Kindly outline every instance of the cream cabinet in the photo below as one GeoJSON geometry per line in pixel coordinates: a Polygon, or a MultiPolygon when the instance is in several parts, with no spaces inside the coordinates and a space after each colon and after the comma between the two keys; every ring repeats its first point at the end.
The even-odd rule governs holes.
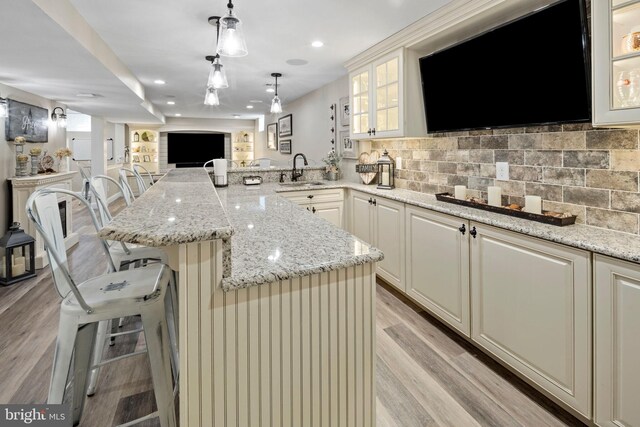
{"type": "Polygon", "coordinates": [[[351,220],[351,232],[357,237],[379,248],[385,255],[383,260],[377,263],[377,274],[389,283],[401,290],[405,291],[404,278],[405,269],[404,265],[405,261],[404,234],[404,213],[405,207],[403,203],[358,192],[352,190],[350,198],[351,220]]]}
{"type": "Polygon", "coordinates": [[[456,217],[415,207],[406,206],[406,294],[443,321],[466,336],[470,337],[469,272],[469,222],[456,217]]]}
{"type": "Polygon", "coordinates": [[[339,227],[343,229],[344,217],[344,190],[340,189],[327,189],[325,190],[297,191],[277,193],[280,195],[305,208],[311,212],[339,227]]]}
{"type": "Polygon", "coordinates": [[[598,426],[640,426],[640,365],[637,358],[640,353],[640,340],[638,334],[640,330],[640,265],[599,255],[595,255],[594,325],[595,411],[595,420],[598,426]]]}
{"type": "Polygon", "coordinates": [[[624,126],[640,124],[640,0],[602,0],[591,2],[592,24],[592,51],[593,87],[593,123],[597,126],[624,126]]]}
{"type": "Polygon", "coordinates": [[[591,418],[591,349],[591,272],[590,253],[485,225],[470,223],[475,233],[471,239],[471,288],[472,338],[477,344],[507,364],[535,384],[587,418],[591,418]]]}

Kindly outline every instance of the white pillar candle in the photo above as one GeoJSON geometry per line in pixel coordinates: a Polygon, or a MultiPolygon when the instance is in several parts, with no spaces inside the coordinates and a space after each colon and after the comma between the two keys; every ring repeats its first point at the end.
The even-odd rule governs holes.
{"type": "Polygon", "coordinates": [[[18,257],[14,257],[14,262],[13,260],[14,265],[25,265],[25,257],[20,256],[18,257]]]}
{"type": "Polygon", "coordinates": [[[4,257],[3,256],[0,260],[1,264],[0,265],[0,278],[6,278],[6,273],[5,269],[6,265],[6,258],[4,257]]]}
{"type": "Polygon", "coordinates": [[[462,200],[466,200],[466,194],[467,190],[466,186],[462,185],[456,185],[454,188],[454,195],[456,199],[462,200]]]}
{"type": "Polygon", "coordinates": [[[402,158],[398,156],[397,158],[396,156],[395,163],[396,169],[402,169],[402,158]]]}
{"type": "Polygon", "coordinates": [[[12,276],[15,277],[24,274],[26,270],[25,269],[25,264],[23,263],[21,264],[14,264],[12,267],[12,276]]]}
{"type": "Polygon", "coordinates": [[[382,171],[381,177],[382,185],[384,185],[388,186],[389,184],[389,175],[390,175],[389,171],[384,171],[383,173],[382,171]]]}
{"type": "Polygon", "coordinates": [[[496,206],[499,207],[502,205],[501,194],[501,187],[493,186],[489,186],[488,189],[488,204],[492,206],[496,206]]]}
{"type": "Polygon", "coordinates": [[[525,196],[525,206],[523,210],[526,212],[537,214],[542,214],[542,200],[540,196],[525,196]]]}

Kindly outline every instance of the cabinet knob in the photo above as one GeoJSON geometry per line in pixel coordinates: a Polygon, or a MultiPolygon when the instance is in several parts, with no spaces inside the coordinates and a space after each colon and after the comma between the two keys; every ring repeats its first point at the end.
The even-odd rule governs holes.
{"type": "Polygon", "coordinates": [[[372,131],[371,131],[374,136],[375,136],[376,132],[375,128],[373,128],[372,131]]]}
{"type": "Polygon", "coordinates": [[[315,207],[312,207],[312,212],[315,213],[316,211],[315,207]]]}
{"type": "Polygon", "coordinates": [[[308,206],[307,208],[305,209],[309,211],[310,210],[308,206]]]}
{"type": "Polygon", "coordinates": [[[465,224],[462,224],[460,228],[459,226],[459,230],[463,236],[466,232],[466,228],[465,224]]]}
{"type": "Polygon", "coordinates": [[[368,130],[368,135],[371,135],[372,133],[371,129],[368,130]]]}
{"type": "Polygon", "coordinates": [[[369,198],[368,203],[370,204],[374,203],[373,202],[372,198],[369,198]]]}
{"type": "Polygon", "coordinates": [[[475,225],[470,231],[470,235],[475,239],[477,234],[477,231],[475,225]]]}
{"type": "Polygon", "coordinates": [[[307,198],[309,199],[311,199],[315,196],[311,195],[308,195],[307,198]]]}
{"type": "Polygon", "coordinates": [[[378,200],[374,199],[373,198],[372,203],[374,206],[377,205],[377,201],[378,200]]]}

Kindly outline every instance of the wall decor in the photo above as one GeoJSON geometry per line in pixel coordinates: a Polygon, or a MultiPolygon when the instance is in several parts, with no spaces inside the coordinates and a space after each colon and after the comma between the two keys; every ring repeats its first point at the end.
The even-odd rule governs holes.
{"type": "Polygon", "coordinates": [[[144,155],[143,158],[143,162],[151,162],[151,159],[149,155],[144,155]]]}
{"type": "Polygon", "coordinates": [[[133,155],[132,157],[132,161],[135,163],[139,163],[140,162],[140,158],[139,155],[133,155]]]}
{"type": "Polygon", "coordinates": [[[8,117],[5,121],[5,137],[7,141],[12,141],[18,136],[24,136],[27,142],[35,143],[48,141],[48,120],[49,118],[47,109],[32,105],[9,99],[8,102],[8,117]]]}
{"type": "Polygon", "coordinates": [[[267,126],[267,147],[268,149],[277,151],[278,149],[278,124],[276,123],[272,123],[268,125],[267,126]]]}
{"type": "Polygon", "coordinates": [[[338,116],[337,104],[331,104],[329,108],[330,109],[329,120],[329,135],[331,146],[331,150],[339,149],[339,146],[337,144],[337,131],[336,133],[337,125],[337,114],[338,116]]]}
{"type": "Polygon", "coordinates": [[[278,119],[278,126],[279,132],[278,136],[281,137],[291,136],[292,134],[292,114],[290,114],[285,116],[278,119]]]}
{"type": "Polygon", "coordinates": [[[280,153],[285,154],[291,154],[291,140],[281,140],[279,146],[280,144],[280,153]]]}
{"type": "Polygon", "coordinates": [[[339,148],[343,158],[350,159],[358,159],[358,141],[350,138],[349,132],[348,130],[344,130],[339,132],[339,148]]]}
{"type": "Polygon", "coordinates": [[[340,122],[341,126],[349,126],[350,122],[350,110],[349,97],[342,97],[339,101],[339,112],[340,122]]]}

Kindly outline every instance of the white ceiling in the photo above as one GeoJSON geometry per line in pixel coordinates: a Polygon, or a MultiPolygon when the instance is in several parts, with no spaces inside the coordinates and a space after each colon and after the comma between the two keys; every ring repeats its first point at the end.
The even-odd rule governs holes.
{"type": "Polygon", "coordinates": [[[230,87],[220,92],[221,106],[205,107],[203,101],[209,63],[203,59],[215,49],[215,28],[207,23],[208,16],[226,14],[226,0],[108,0],[0,0],[0,82],[41,96],[59,101],[80,112],[102,116],[114,122],[152,122],[160,120],[140,105],[145,99],[168,117],[181,113],[183,117],[208,118],[230,118],[234,113],[250,119],[267,112],[272,94],[265,93],[266,83],[272,83],[271,72],[281,72],[279,93],[285,104],[346,74],[342,63],[452,0],[282,0],[278,1],[238,0],[234,2],[236,16],[243,21],[249,55],[242,58],[223,58],[222,63],[227,71],[230,87]],[[92,40],[93,34],[78,30],[78,25],[69,25],[66,17],[74,8],[143,86],[143,99],[108,67],[92,40]],[[291,58],[309,61],[306,65],[296,66],[286,64],[291,58]],[[77,93],[94,93],[102,96],[91,99],[77,97],[77,93]],[[326,44],[321,49],[311,47],[312,40],[321,40],[326,44]],[[154,79],[166,80],[164,87],[153,84],[154,79]],[[253,111],[245,108],[253,100],[258,100],[253,111]],[[62,10],[62,19],[50,10],[62,10]],[[177,105],[166,105],[167,100],[174,100],[177,105]]]}

